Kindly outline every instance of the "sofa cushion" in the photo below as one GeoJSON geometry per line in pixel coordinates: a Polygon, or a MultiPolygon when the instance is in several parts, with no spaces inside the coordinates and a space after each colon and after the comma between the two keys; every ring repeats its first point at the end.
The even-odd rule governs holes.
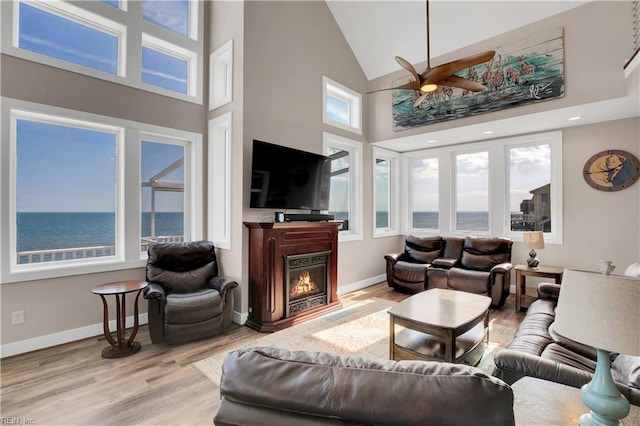
{"type": "Polygon", "coordinates": [[[413,263],[402,261],[398,261],[395,266],[394,271],[394,276],[398,279],[406,282],[415,283],[425,283],[426,272],[429,265],[420,263],[413,263]]]}
{"type": "Polygon", "coordinates": [[[442,237],[423,237],[410,235],[406,237],[405,255],[405,259],[421,263],[431,263],[436,258],[440,256],[444,244],[442,237]]]}
{"type": "Polygon", "coordinates": [[[613,361],[611,370],[614,381],[625,384],[630,387],[640,389],[640,357],[621,354],[616,357],[617,358],[613,361]]]}
{"type": "Polygon", "coordinates": [[[511,259],[511,251],[512,241],[504,238],[474,237],[466,237],[464,243],[461,261],[462,267],[466,269],[485,271],[489,271],[495,266],[502,263],[508,263],[511,259]]]}
{"type": "Polygon", "coordinates": [[[224,360],[220,391],[222,399],[221,407],[228,402],[245,404],[245,411],[257,407],[292,413],[352,422],[360,424],[398,425],[513,424],[513,394],[511,388],[500,380],[486,375],[480,370],[470,366],[436,362],[412,361],[386,361],[353,357],[341,357],[334,354],[297,351],[293,352],[276,348],[252,348],[230,352],[224,360]]]}
{"type": "Polygon", "coordinates": [[[459,268],[453,268],[449,271],[447,284],[449,289],[485,295],[490,294],[490,274],[482,271],[466,270],[459,268]]]}
{"type": "Polygon", "coordinates": [[[204,321],[215,317],[222,316],[223,308],[223,303],[221,295],[217,290],[211,289],[202,289],[202,290],[190,293],[172,293],[167,296],[165,308],[165,321],[172,324],[189,324],[204,321]]]}

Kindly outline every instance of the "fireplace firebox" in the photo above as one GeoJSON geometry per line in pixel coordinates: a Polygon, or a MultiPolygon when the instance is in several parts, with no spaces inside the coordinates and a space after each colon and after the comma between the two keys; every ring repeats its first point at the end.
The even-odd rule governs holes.
{"type": "Polygon", "coordinates": [[[284,256],[285,284],[285,307],[286,311],[285,318],[293,316],[306,310],[327,304],[327,268],[328,258],[331,251],[321,252],[288,256],[284,256]]]}

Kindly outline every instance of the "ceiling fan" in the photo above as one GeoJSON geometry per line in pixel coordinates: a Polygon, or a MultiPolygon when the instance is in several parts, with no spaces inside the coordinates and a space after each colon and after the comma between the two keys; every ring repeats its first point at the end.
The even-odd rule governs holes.
{"type": "Polygon", "coordinates": [[[459,88],[474,92],[484,91],[487,88],[483,85],[474,81],[454,75],[457,72],[490,60],[494,57],[496,51],[488,51],[461,59],[453,61],[431,68],[429,51],[430,43],[429,8],[429,0],[426,0],[426,29],[427,51],[427,66],[425,70],[422,74],[418,74],[412,64],[403,58],[396,56],[395,59],[403,68],[410,72],[413,77],[411,82],[392,88],[377,90],[370,93],[386,90],[406,89],[411,90],[419,90],[423,94],[414,102],[414,107],[418,107],[427,97],[429,93],[437,90],[438,86],[445,86],[459,88]]]}

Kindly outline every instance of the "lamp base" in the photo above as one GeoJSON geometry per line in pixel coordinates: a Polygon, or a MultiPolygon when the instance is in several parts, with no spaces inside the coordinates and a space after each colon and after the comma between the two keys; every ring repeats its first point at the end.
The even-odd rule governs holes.
{"type": "Polygon", "coordinates": [[[536,269],[539,265],[539,259],[537,258],[537,254],[533,248],[529,253],[529,258],[527,259],[527,263],[528,267],[532,269],[536,269]]]}
{"type": "Polygon", "coordinates": [[[591,409],[590,413],[582,415],[579,420],[580,426],[618,426],[619,420],[627,416],[630,411],[630,404],[626,399],[619,391],[612,378],[609,363],[609,352],[601,349],[596,349],[597,353],[597,360],[596,369],[592,380],[581,388],[581,395],[584,405],[591,409]]]}

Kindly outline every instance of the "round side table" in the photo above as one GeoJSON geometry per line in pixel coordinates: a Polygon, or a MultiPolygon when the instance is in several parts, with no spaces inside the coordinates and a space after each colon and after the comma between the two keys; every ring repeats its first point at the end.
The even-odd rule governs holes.
{"type": "Polygon", "coordinates": [[[103,358],[117,358],[129,356],[139,351],[141,347],[140,343],[133,340],[137,333],[139,324],[138,313],[138,299],[142,290],[149,285],[146,281],[141,281],[131,280],[108,283],[93,288],[91,292],[100,296],[102,300],[104,313],[103,320],[104,335],[111,346],[105,348],[102,352],[103,358]],[[134,304],[134,324],[128,339],[125,339],[126,321],[126,304],[125,306],[126,293],[137,292],[134,304]],[[114,295],[116,300],[116,322],[117,326],[116,339],[113,338],[109,329],[109,316],[106,295],[114,295]]]}

